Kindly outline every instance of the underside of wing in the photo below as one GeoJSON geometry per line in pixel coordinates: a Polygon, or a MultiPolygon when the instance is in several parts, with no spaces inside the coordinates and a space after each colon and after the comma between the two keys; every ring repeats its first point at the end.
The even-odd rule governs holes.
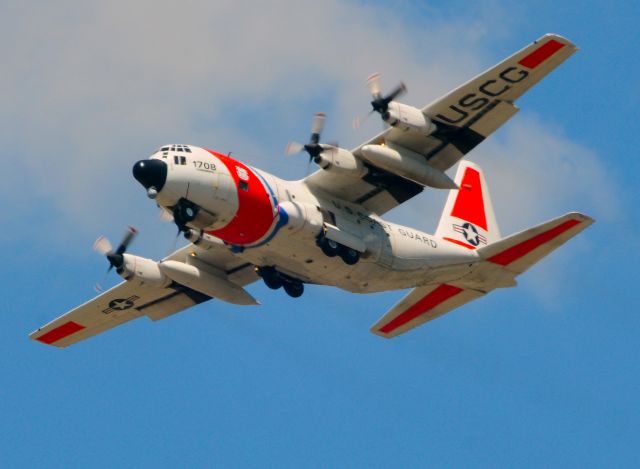
{"type": "Polygon", "coordinates": [[[210,297],[180,285],[173,285],[167,288],[157,288],[149,286],[142,286],[125,281],[84,304],[74,309],[32,333],[29,337],[45,344],[62,348],[98,334],[146,314],[150,319],[159,319],[210,299],[210,297]]]}
{"type": "MultiPolygon", "coordinates": [[[[142,316],[146,316],[154,321],[159,320],[211,299],[211,295],[203,293],[179,282],[173,281],[162,287],[150,285],[136,280],[125,281],[87,302],[75,308],[30,334],[30,338],[46,344],[62,348],[91,337],[142,316]]],[[[252,282],[258,278],[252,266],[238,258],[225,248],[205,250],[190,244],[170,255],[165,261],[185,262],[188,256],[197,257],[200,262],[219,270],[231,282],[239,288],[252,282]]]]}
{"type": "MultiPolygon", "coordinates": [[[[447,170],[517,113],[514,101],[574,53],[577,49],[569,40],[554,34],[548,34],[420,110],[435,126],[435,131],[425,133],[397,127],[391,127],[353,150],[352,155],[363,160],[363,147],[367,145],[381,145],[408,152],[421,158],[431,167],[442,172],[447,170]]],[[[323,191],[347,201],[359,204],[380,215],[423,191],[424,186],[389,171],[365,162],[368,172],[362,177],[332,174],[328,171],[320,170],[306,178],[305,183],[313,190],[323,191]]]]}

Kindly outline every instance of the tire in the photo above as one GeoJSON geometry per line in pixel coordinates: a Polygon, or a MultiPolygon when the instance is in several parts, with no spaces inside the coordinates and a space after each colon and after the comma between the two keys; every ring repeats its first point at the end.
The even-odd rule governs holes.
{"type": "Polygon", "coordinates": [[[352,248],[347,247],[343,247],[343,249],[341,249],[340,256],[344,262],[348,265],[354,265],[359,261],[360,257],[360,253],[352,248]]]}
{"type": "Polygon", "coordinates": [[[179,208],[178,213],[181,220],[188,222],[192,221],[196,217],[197,213],[197,209],[195,206],[182,204],[179,208]]]}
{"type": "Polygon", "coordinates": [[[276,290],[283,286],[283,282],[281,278],[274,269],[265,269],[262,274],[263,279],[266,286],[271,289],[276,290]]]}
{"type": "Polygon", "coordinates": [[[336,242],[327,238],[323,238],[320,242],[320,247],[324,254],[329,257],[334,257],[338,255],[340,250],[340,245],[336,242]]]}
{"type": "Polygon", "coordinates": [[[285,282],[283,285],[285,291],[290,297],[297,298],[303,294],[304,290],[304,286],[302,282],[295,281],[293,282],[285,282]]]}

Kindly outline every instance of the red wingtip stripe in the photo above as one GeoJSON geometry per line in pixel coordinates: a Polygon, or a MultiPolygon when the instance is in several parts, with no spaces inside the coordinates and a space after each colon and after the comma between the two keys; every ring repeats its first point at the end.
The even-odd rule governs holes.
{"type": "Polygon", "coordinates": [[[569,220],[545,232],[539,234],[529,239],[507,249],[489,258],[488,261],[505,266],[524,256],[543,244],[555,238],[568,230],[581,223],[579,220],[569,220]]]}
{"type": "Polygon", "coordinates": [[[447,241],[464,247],[468,249],[472,250],[476,249],[476,247],[465,243],[461,241],[454,239],[446,237],[442,238],[447,241]]]}
{"type": "Polygon", "coordinates": [[[565,44],[559,42],[554,39],[552,39],[547,42],[522,59],[518,63],[523,66],[531,69],[535,68],[565,46],[565,44]]]}
{"type": "Polygon", "coordinates": [[[63,338],[68,336],[85,328],[86,327],[72,321],[69,321],[35,339],[46,344],[52,344],[63,338]]]}
{"type": "Polygon", "coordinates": [[[390,322],[379,328],[380,332],[388,334],[418,317],[427,312],[448,299],[460,293],[463,289],[446,284],[442,284],[392,320],[390,322]]]}

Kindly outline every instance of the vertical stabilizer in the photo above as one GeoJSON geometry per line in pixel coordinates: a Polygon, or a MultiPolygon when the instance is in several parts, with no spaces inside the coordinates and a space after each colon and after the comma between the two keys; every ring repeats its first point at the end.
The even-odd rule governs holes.
{"type": "Polygon", "coordinates": [[[455,183],[460,187],[450,191],[435,235],[446,241],[471,249],[481,248],[501,238],[489,192],[482,170],[479,166],[463,159],[459,164],[455,179],[455,183]]]}

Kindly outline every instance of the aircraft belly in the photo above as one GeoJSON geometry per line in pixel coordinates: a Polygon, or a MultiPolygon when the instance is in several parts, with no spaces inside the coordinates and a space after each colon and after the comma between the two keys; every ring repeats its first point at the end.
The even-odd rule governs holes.
{"type": "Polygon", "coordinates": [[[428,268],[424,263],[418,268],[402,271],[393,269],[392,263],[385,258],[382,263],[371,257],[364,257],[356,265],[346,265],[340,257],[327,257],[315,244],[315,240],[301,239],[295,237],[277,236],[266,244],[256,248],[248,249],[241,255],[248,261],[261,266],[275,266],[280,272],[311,284],[334,286],[354,293],[366,293],[408,288],[422,283],[430,278],[428,268]]]}

